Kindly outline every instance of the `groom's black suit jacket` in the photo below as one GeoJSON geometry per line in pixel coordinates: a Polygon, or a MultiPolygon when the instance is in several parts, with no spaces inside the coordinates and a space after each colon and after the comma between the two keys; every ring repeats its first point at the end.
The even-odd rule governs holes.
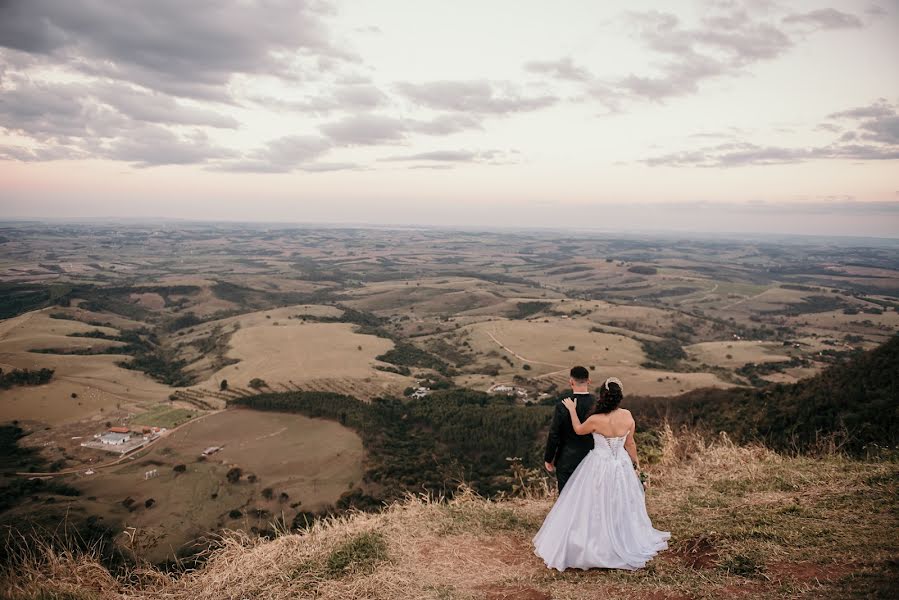
{"type": "Polygon", "coordinates": [[[545,462],[554,463],[561,484],[561,477],[569,475],[575,470],[581,461],[594,447],[592,435],[578,435],[574,431],[568,409],[562,403],[562,399],[568,397],[575,399],[577,404],[576,412],[582,423],[586,420],[593,408],[595,400],[592,394],[580,394],[568,393],[557,402],[547,438],[545,453],[545,462]]]}

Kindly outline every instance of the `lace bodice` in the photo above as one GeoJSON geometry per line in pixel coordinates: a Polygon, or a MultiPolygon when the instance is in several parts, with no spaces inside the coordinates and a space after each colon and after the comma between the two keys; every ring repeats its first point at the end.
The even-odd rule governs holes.
{"type": "Polygon", "coordinates": [[[619,459],[623,456],[628,456],[623,447],[628,435],[613,437],[607,437],[598,433],[593,433],[594,445],[594,451],[602,456],[614,459],[619,459]]]}

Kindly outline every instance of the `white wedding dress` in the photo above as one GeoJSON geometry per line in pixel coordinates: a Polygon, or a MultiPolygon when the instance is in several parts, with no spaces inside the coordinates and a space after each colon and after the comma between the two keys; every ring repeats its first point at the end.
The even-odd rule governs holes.
{"type": "Polygon", "coordinates": [[[609,438],[594,432],[594,448],[581,462],[565,486],[534,539],[535,553],[542,558],[548,567],[560,570],[573,567],[583,569],[597,568],[632,569],[642,568],[657,552],[666,549],[670,533],[654,529],[646,510],[643,486],[623,445],[628,435],[609,438]]]}

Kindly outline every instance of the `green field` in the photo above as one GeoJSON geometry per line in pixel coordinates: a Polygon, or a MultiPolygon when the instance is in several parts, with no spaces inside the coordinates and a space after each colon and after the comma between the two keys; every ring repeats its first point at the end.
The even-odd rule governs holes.
{"type": "Polygon", "coordinates": [[[170,429],[175,427],[196,416],[196,412],[187,409],[179,408],[174,408],[162,403],[149,410],[132,418],[131,423],[135,425],[141,425],[162,427],[170,429]]]}

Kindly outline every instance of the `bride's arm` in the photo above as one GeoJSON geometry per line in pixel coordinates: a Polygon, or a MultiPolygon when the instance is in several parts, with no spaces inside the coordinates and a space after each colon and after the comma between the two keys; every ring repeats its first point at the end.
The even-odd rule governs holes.
{"type": "Polygon", "coordinates": [[[630,457],[636,469],[640,469],[636,444],[634,436],[635,432],[635,423],[631,422],[631,427],[624,444],[624,448],[630,457]]]}
{"type": "Polygon", "coordinates": [[[590,433],[592,433],[593,429],[586,421],[582,424],[576,412],[576,402],[570,398],[566,398],[562,401],[564,406],[568,409],[571,419],[574,431],[579,435],[584,435],[590,433]]]}

